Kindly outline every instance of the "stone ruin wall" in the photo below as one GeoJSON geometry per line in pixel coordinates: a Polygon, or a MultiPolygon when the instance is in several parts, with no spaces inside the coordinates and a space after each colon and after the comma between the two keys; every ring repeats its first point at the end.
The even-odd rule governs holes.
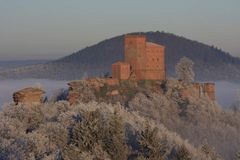
{"type": "Polygon", "coordinates": [[[205,83],[204,86],[204,91],[208,96],[211,100],[215,100],[216,98],[215,94],[216,96],[215,83],[205,83]]]}
{"type": "Polygon", "coordinates": [[[194,83],[194,86],[195,88],[198,92],[199,97],[203,95],[208,96],[211,100],[215,100],[215,84],[213,83],[194,83]]]}
{"type": "Polygon", "coordinates": [[[210,100],[215,101],[216,97],[215,96],[216,92],[215,94],[215,84],[213,83],[193,83],[193,89],[194,88],[196,92],[191,92],[191,90],[192,88],[185,88],[180,91],[181,92],[181,96],[184,98],[188,98],[194,96],[194,97],[198,97],[207,96],[210,100]]]}

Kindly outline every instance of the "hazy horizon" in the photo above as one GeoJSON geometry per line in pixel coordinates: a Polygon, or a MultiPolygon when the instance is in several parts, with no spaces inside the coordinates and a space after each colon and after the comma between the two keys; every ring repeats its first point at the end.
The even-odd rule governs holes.
{"type": "Polygon", "coordinates": [[[154,0],[150,1],[138,0],[126,1],[128,0],[116,1],[105,0],[103,1],[83,1],[72,0],[68,1],[60,0],[54,0],[50,1],[44,0],[40,1],[24,0],[19,1],[15,0],[0,0],[0,60],[17,60],[40,59],[56,59],[68,55],[81,49],[99,42],[105,39],[130,32],[163,31],[171,33],[204,43],[209,45],[213,45],[235,56],[240,57],[240,45],[238,44],[240,40],[240,24],[239,11],[240,1],[234,0],[229,0],[227,3],[223,0],[218,0],[206,1],[208,0],[197,1],[187,0],[183,3],[177,0],[169,1],[154,0]]]}

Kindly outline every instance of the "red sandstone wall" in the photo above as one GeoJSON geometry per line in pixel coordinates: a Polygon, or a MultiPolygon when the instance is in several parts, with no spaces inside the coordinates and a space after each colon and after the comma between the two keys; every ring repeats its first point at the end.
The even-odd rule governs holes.
{"type": "Polygon", "coordinates": [[[193,84],[195,88],[198,92],[198,95],[199,97],[203,95],[207,96],[212,100],[214,101],[215,99],[215,84],[213,83],[195,83],[193,84]]]}
{"type": "Polygon", "coordinates": [[[205,92],[211,100],[215,100],[215,84],[213,83],[205,83],[204,86],[204,90],[205,92]]]}
{"type": "Polygon", "coordinates": [[[112,65],[112,78],[116,79],[114,78],[119,79],[120,79],[120,75],[119,77],[120,73],[119,66],[115,63],[113,64],[112,65]]]}
{"type": "Polygon", "coordinates": [[[126,35],[125,38],[125,62],[129,63],[131,66],[131,70],[135,75],[136,80],[164,80],[166,79],[165,66],[165,47],[163,46],[152,43],[146,43],[146,37],[142,35],[126,35]]]}
{"type": "Polygon", "coordinates": [[[164,46],[162,46],[152,43],[147,43],[146,48],[146,65],[144,79],[151,80],[163,80],[166,78],[165,73],[165,59],[164,50],[165,50],[164,46]]]}
{"type": "Polygon", "coordinates": [[[203,91],[202,84],[198,83],[194,83],[193,85],[197,92],[196,92],[198,97],[202,96],[203,95],[203,91]]]}
{"type": "Polygon", "coordinates": [[[137,80],[143,79],[144,75],[143,69],[145,68],[146,54],[146,37],[142,35],[126,35],[125,38],[124,47],[125,53],[124,51],[125,61],[131,65],[131,69],[135,74],[137,80]]]}
{"type": "Polygon", "coordinates": [[[127,63],[122,62],[119,62],[112,64],[112,78],[115,79],[125,80],[129,79],[130,75],[130,65],[127,63]]]}
{"type": "Polygon", "coordinates": [[[196,97],[207,96],[208,96],[210,100],[215,101],[215,84],[213,83],[194,83],[193,86],[195,88],[196,92],[195,91],[193,96],[192,94],[194,93],[191,93],[191,88],[186,88],[181,90],[181,95],[183,98],[187,98],[192,96],[196,97]]]}

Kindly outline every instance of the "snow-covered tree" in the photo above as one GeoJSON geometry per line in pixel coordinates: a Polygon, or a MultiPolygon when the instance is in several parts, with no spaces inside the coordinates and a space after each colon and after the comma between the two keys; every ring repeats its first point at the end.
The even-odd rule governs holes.
{"type": "Polygon", "coordinates": [[[177,63],[175,67],[176,71],[176,74],[178,78],[179,79],[186,83],[187,84],[192,83],[194,80],[195,72],[194,74],[193,68],[194,62],[190,59],[186,57],[182,57],[184,58],[181,58],[179,62],[177,63]]]}

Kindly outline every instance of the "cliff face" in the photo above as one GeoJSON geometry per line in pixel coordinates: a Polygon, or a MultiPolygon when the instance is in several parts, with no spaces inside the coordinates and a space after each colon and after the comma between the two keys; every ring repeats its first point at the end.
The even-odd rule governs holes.
{"type": "Polygon", "coordinates": [[[26,88],[15,92],[13,95],[13,99],[16,105],[21,104],[30,105],[35,104],[39,104],[43,102],[43,95],[46,93],[42,90],[43,89],[37,88],[29,87],[31,88],[26,88]]]}
{"type": "MultiPolygon", "coordinates": [[[[43,64],[18,68],[2,72],[0,72],[0,79],[9,78],[34,78],[65,79],[70,80],[77,79],[88,76],[98,76],[108,72],[111,73],[111,66],[115,61],[123,60],[124,54],[123,36],[119,36],[103,41],[95,45],[91,46],[65,57],[61,58],[61,59],[43,64]]],[[[147,33],[140,33],[147,36],[147,41],[166,46],[165,55],[167,76],[174,76],[176,63],[184,56],[193,60],[195,64],[194,66],[194,70],[196,74],[196,79],[199,80],[213,81],[218,80],[234,81],[239,82],[240,76],[240,62],[239,58],[234,57],[227,53],[213,46],[210,46],[178,36],[172,34],[161,32],[145,32],[147,33]]]]}

